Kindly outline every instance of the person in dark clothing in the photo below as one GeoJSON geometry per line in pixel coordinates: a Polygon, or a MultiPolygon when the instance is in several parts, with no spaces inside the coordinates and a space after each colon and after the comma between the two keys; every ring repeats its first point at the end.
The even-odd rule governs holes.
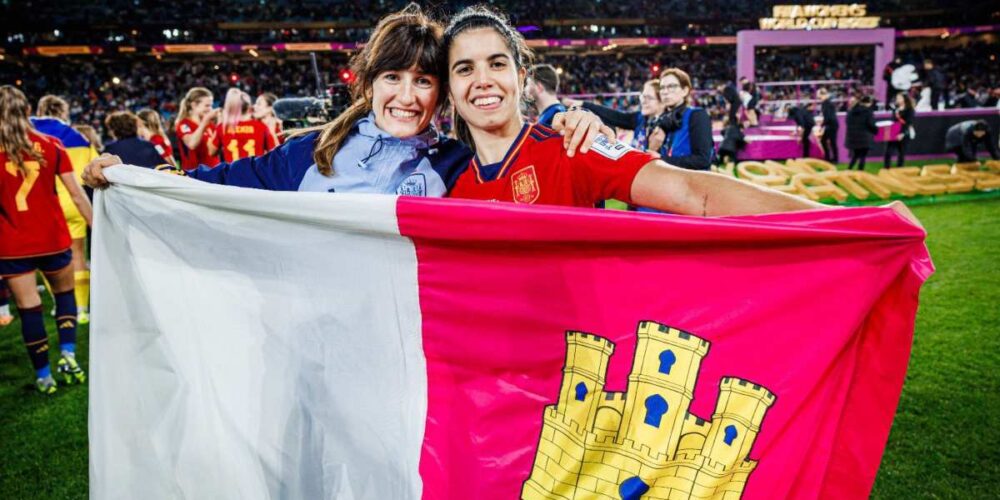
{"type": "Polygon", "coordinates": [[[907,93],[902,92],[895,95],[895,109],[893,112],[893,120],[900,125],[901,131],[895,140],[887,142],[885,146],[885,150],[883,168],[890,168],[890,161],[893,148],[898,151],[897,163],[896,166],[901,168],[904,164],[906,147],[911,138],[913,131],[913,125],[915,116],[914,101],[907,93]]]}
{"type": "Polygon", "coordinates": [[[727,117],[730,122],[734,122],[738,120],[739,116],[739,111],[742,106],[742,102],[737,88],[733,82],[726,82],[718,85],[717,89],[726,102],[727,103],[728,111],[727,117]]]}
{"type": "Polygon", "coordinates": [[[640,97],[640,110],[636,112],[624,112],[594,103],[584,102],[568,99],[563,100],[567,106],[579,106],[594,113],[608,126],[630,130],[634,130],[631,147],[644,151],[648,150],[648,139],[656,124],[656,119],[664,111],[660,96],[659,80],[653,79],[645,82],[640,97]]]}
{"type": "Polygon", "coordinates": [[[837,117],[836,105],[833,101],[827,89],[821,88],[818,92],[817,96],[821,101],[821,109],[823,124],[821,138],[821,145],[824,152],[824,160],[835,163],[839,162],[839,154],[837,142],[839,127],[839,123],[837,117]]]}
{"type": "Polygon", "coordinates": [[[749,99],[745,106],[746,113],[749,126],[754,127],[758,125],[760,113],[758,109],[761,97],[761,93],[754,82],[750,82],[748,78],[744,77],[740,79],[741,89],[749,95],[749,99]]]}
{"type": "Polygon", "coordinates": [[[898,89],[895,88],[892,83],[892,76],[896,69],[897,69],[903,65],[901,57],[897,57],[884,67],[882,77],[886,84],[886,94],[885,101],[887,104],[893,102],[896,94],[898,93],[898,89]]]}
{"type": "Polygon", "coordinates": [[[973,87],[966,85],[961,95],[956,100],[954,104],[956,108],[976,108],[980,107],[978,97],[973,87]]]}
{"type": "Polygon", "coordinates": [[[153,168],[166,163],[153,144],[137,137],[138,131],[138,117],[131,112],[122,111],[113,113],[106,118],[105,125],[115,140],[105,146],[104,152],[120,157],[123,163],[149,168],[153,168]]]}
{"type": "Polygon", "coordinates": [[[874,103],[870,96],[862,96],[851,101],[855,101],[847,113],[846,124],[847,131],[844,145],[851,151],[851,158],[848,169],[852,169],[856,163],[859,170],[864,170],[865,159],[873,143],[873,137],[877,130],[872,107],[874,103]]]}
{"type": "Polygon", "coordinates": [[[728,122],[724,128],[723,139],[718,150],[718,157],[717,161],[718,165],[725,165],[730,162],[737,163],[739,152],[743,150],[746,145],[745,136],[743,132],[743,125],[739,122],[728,122]]]}
{"type": "MultiPolygon", "coordinates": [[[[713,160],[714,150],[710,117],[704,109],[690,105],[692,90],[691,79],[687,73],[677,68],[667,68],[660,73],[660,95],[664,110],[663,115],[657,121],[658,129],[651,134],[649,144],[649,151],[659,151],[664,162],[682,168],[694,170],[709,170],[713,160]]],[[[730,122],[738,121],[731,117],[730,122]]]]}
{"type": "Polygon", "coordinates": [[[796,125],[796,135],[800,140],[802,147],[802,158],[808,158],[810,155],[810,139],[812,131],[815,126],[815,120],[808,107],[808,103],[792,107],[788,110],[788,116],[796,125]]]}
{"type": "Polygon", "coordinates": [[[553,119],[557,113],[568,111],[567,109],[557,98],[560,80],[557,71],[553,66],[546,64],[532,66],[531,77],[526,87],[526,95],[538,112],[537,122],[547,127],[551,127],[553,119]]]}
{"type": "Polygon", "coordinates": [[[972,162],[977,161],[977,150],[979,145],[983,144],[993,160],[1000,160],[1000,153],[998,149],[997,139],[987,122],[983,120],[967,120],[954,125],[948,129],[945,139],[945,146],[947,151],[956,154],[958,162],[972,162]]]}
{"type": "Polygon", "coordinates": [[[931,88],[931,106],[932,110],[939,110],[939,102],[943,108],[947,106],[947,84],[945,75],[941,70],[936,67],[931,59],[925,59],[923,66],[925,74],[925,84],[931,88]]]}

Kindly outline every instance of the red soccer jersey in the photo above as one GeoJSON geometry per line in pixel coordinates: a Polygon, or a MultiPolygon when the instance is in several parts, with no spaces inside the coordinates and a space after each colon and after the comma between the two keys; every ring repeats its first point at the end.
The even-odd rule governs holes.
{"type": "Polygon", "coordinates": [[[162,135],[156,134],[158,135],[151,135],[150,140],[157,152],[169,163],[171,163],[173,154],[172,147],[168,138],[162,135]]]}
{"type": "Polygon", "coordinates": [[[252,119],[238,122],[236,125],[220,126],[220,133],[223,157],[226,162],[231,162],[243,158],[262,155],[276,146],[274,137],[266,125],[259,120],[252,119]]]}
{"type": "Polygon", "coordinates": [[[5,259],[19,258],[55,254],[70,248],[71,239],[56,191],[56,176],[65,173],[73,173],[73,168],[68,155],[58,139],[32,131],[29,135],[35,151],[41,153],[44,162],[38,161],[25,154],[23,158],[27,175],[10,159],[5,151],[0,150],[0,258],[5,259]]]}
{"type": "Polygon", "coordinates": [[[449,193],[449,197],[521,203],[585,207],[592,207],[600,201],[613,198],[630,203],[632,182],[640,169],[655,158],[651,155],[634,150],[622,144],[610,145],[601,135],[587,153],[578,153],[573,157],[568,157],[563,147],[562,137],[552,129],[535,124],[525,126],[501,162],[493,165],[480,165],[477,157],[472,158],[468,169],[462,173],[449,193]]]}
{"type": "Polygon", "coordinates": [[[212,125],[208,125],[203,133],[201,142],[193,151],[184,144],[184,137],[197,131],[198,123],[190,119],[185,119],[178,122],[176,126],[176,134],[180,143],[179,147],[181,154],[181,167],[186,170],[197,168],[200,164],[212,167],[216,165],[220,162],[217,155],[209,155],[208,148],[210,140],[210,128],[215,127],[212,125]]]}

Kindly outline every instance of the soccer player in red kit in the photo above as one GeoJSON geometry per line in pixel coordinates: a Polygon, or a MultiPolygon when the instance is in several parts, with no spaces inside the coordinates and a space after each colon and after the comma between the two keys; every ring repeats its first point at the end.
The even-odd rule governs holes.
{"type": "Polygon", "coordinates": [[[85,382],[85,375],[75,358],[77,315],[70,235],[56,191],[57,176],[64,185],[72,200],[89,226],[92,219],[91,205],[76,180],[70,158],[58,139],[37,132],[29,122],[30,107],[23,93],[14,86],[6,85],[0,87],[0,277],[4,278],[12,293],[20,314],[23,338],[36,373],[36,388],[45,395],[55,392],[56,386],[49,367],[47,336],[42,317],[42,303],[37,289],[35,271],[41,271],[51,284],[56,306],[56,318],[61,354],[57,369],[67,383],[85,382]]]}
{"type": "Polygon", "coordinates": [[[451,197],[584,207],[590,207],[607,198],[674,213],[693,215],[735,215],[826,208],[822,205],[715,173],[680,169],[623,145],[601,138],[575,156],[561,148],[563,139],[545,127],[527,124],[520,112],[520,103],[531,55],[523,38],[503,16],[483,7],[470,7],[453,17],[445,33],[445,48],[448,54],[447,70],[448,92],[456,112],[455,128],[460,139],[471,146],[476,154],[449,193],[451,197]]]}
{"type": "Polygon", "coordinates": [[[252,108],[249,94],[234,88],[227,92],[222,114],[222,122],[219,127],[222,152],[225,162],[230,163],[241,158],[260,156],[274,148],[277,142],[271,131],[262,121],[252,118],[250,113],[252,108]]]}
{"type": "Polygon", "coordinates": [[[210,167],[217,165],[220,161],[217,154],[219,146],[215,122],[219,115],[219,109],[212,109],[213,94],[203,87],[194,87],[189,90],[181,102],[175,129],[178,140],[181,159],[181,167],[186,170],[190,170],[202,165],[210,167]]]}
{"type": "Polygon", "coordinates": [[[176,163],[173,156],[173,149],[169,139],[164,134],[160,117],[158,112],[150,108],[143,108],[136,113],[141,122],[142,126],[139,131],[139,137],[147,140],[153,144],[156,150],[163,158],[165,162],[176,167],[176,163]]]}

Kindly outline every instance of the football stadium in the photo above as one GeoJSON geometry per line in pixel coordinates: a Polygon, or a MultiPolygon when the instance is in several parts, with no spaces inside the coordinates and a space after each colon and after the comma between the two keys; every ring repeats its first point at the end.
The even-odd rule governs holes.
{"type": "Polygon", "coordinates": [[[539,499],[995,498],[1000,487],[1000,270],[1000,4],[925,0],[819,4],[709,0],[419,2],[112,0],[91,4],[10,0],[0,3],[0,298],[0,498],[539,499]]]}

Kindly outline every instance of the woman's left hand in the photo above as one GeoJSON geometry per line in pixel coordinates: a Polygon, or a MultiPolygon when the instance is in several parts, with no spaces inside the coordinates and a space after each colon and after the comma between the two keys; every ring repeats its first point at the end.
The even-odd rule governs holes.
{"type": "Polygon", "coordinates": [[[597,136],[603,134],[611,144],[617,143],[614,131],[603,123],[596,114],[583,110],[570,110],[554,115],[552,128],[560,133],[564,138],[564,147],[567,151],[567,156],[572,157],[579,146],[580,153],[587,153],[597,136]]]}

